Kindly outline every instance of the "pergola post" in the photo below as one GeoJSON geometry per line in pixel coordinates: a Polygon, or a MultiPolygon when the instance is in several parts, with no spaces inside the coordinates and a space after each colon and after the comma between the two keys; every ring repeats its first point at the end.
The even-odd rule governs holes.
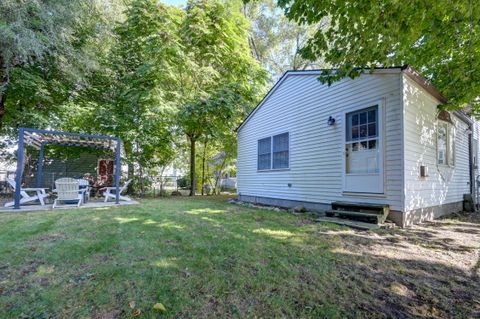
{"type": "Polygon", "coordinates": [[[23,173],[24,161],[24,129],[20,127],[19,132],[19,138],[17,156],[17,164],[15,180],[16,181],[15,192],[14,205],[14,209],[20,209],[21,185],[22,187],[21,182],[23,173]]]}
{"type": "Polygon", "coordinates": [[[44,149],[44,144],[42,141],[40,148],[38,161],[37,168],[36,187],[39,188],[41,187],[42,178],[43,170],[44,149]]]}
{"type": "Polygon", "coordinates": [[[116,152],[115,157],[116,155],[115,162],[115,177],[116,197],[116,204],[119,204],[119,199],[120,195],[119,193],[120,177],[120,173],[121,169],[120,164],[120,157],[121,143],[121,139],[117,138],[116,148],[115,149],[116,152]]]}

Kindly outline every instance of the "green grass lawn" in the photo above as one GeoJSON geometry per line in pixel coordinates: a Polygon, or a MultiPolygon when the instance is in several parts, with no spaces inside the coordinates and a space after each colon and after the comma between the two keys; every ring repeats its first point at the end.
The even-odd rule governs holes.
{"type": "MultiPolygon", "coordinates": [[[[378,318],[396,314],[382,308],[386,302],[372,285],[390,287],[381,274],[371,279],[371,286],[362,282],[366,270],[362,268],[374,265],[383,271],[397,272],[408,276],[408,269],[402,268],[402,264],[381,262],[354,253],[345,253],[345,235],[355,237],[357,233],[332,225],[314,223],[306,217],[227,204],[225,197],[203,199],[174,198],[142,201],[140,205],[125,206],[99,209],[65,210],[0,215],[0,318],[129,318],[136,315],[140,318],[280,318],[315,318],[368,317],[375,308],[379,310],[378,318]],[[166,307],[166,312],[160,313],[152,309],[158,301],[166,307]]],[[[412,313],[406,308],[402,308],[401,313],[412,313]]]]}

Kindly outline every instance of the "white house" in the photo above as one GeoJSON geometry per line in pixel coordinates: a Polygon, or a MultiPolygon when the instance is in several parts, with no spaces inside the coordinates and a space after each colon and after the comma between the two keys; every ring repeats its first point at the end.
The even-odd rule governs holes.
{"type": "Polygon", "coordinates": [[[318,81],[319,71],[288,71],[284,75],[237,129],[238,137],[237,186],[239,198],[245,201],[289,207],[301,204],[310,209],[329,210],[333,201],[389,205],[390,218],[402,227],[462,209],[464,194],[474,194],[475,190],[477,148],[480,126],[462,111],[439,111],[438,106],[449,102],[440,92],[409,66],[377,69],[372,73],[366,72],[354,80],[344,79],[329,86],[318,81]]]}

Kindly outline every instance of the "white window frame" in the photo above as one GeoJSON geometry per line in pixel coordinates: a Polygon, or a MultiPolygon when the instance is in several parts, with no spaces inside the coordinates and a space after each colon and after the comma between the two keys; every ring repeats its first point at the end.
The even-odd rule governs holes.
{"type": "MultiPolygon", "coordinates": [[[[345,145],[349,145],[353,152],[358,152],[367,151],[381,147],[380,142],[380,126],[381,120],[379,117],[380,112],[378,104],[362,109],[359,109],[345,114],[346,126],[345,145]],[[376,134],[374,135],[367,134],[364,138],[360,136],[360,131],[359,129],[357,138],[353,138],[352,133],[352,129],[353,125],[351,124],[352,120],[351,119],[354,115],[358,115],[358,122],[356,126],[360,127],[363,124],[360,124],[360,113],[367,113],[366,117],[367,116],[365,125],[367,126],[367,133],[369,125],[375,123],[375,128],[376,134]],[[375,111],[376,117],[373,123],[369,121],[368,115],[370,111],[375,111]],[[372,141],[375,141],[375,147],[370,149],[369,145],[372,141]],[[367,143],[367,147],[363,149],[359,146],[363,143],[367,143]],[[360,147],[357,150],[353,150],[354,144],[356,144],[360,147]]],[[[345,168],[345,174],[354,174],[356,173],[347,172],[347,165],[345,168]]],[[[370,172],[376,174],[380,172],[370,172]]]]}
{"type": "Polygon", "coordinates": [[[436,161],[437,165],[443,166],[454,167],[455,165],[455,126],[451,123],[447,121],[439,120],[437,121],[436,138],[436,161]],[[439,153],[439,130],[442,126],[445,128],[445,147],[444,162],[440,164],[439,153]]]}
{"type": "Polygon", "coordinates": [[[288,131],[280,133],[276,134],[275,134],[261,138],[257,140],[257,172],[279,171],[285,170],[289,170],[290,168],[290,158],[291,150],[290,152],[291,140],[291,135],[289,131],[288,131]],[[273,168],[273,157],[274,159],[273,153],[274,155],[273,148],[273,137],[280,135],[284,135],[282,134],[288,134],[288,166],[283,168],[273,168]],[[270,138],[270,168],[264,169],[259,169],[259,161],[258,163],[259,155],[259,150],[258,146],[260,141],[267,138],[270,138]]]}
{"type": "MultiPolygon", "coordinates": [[[[267,171],[271,169],[272,165],[272,156],[273,158],[272,149],[272,137],[271,136],[267,137],[261,138],[257,140],[257,153],[256,151],[257,157],[257,171],[267,171]],[[270,140],[270,163],[269,168],[261,169],[259,167],[259,156],[260,158],[259,149],[260,151],[259,147],[260,141],[265,140],[268,139],[270,140]]],[[[265,153],[266,154],[261,154],[263,155],[267,154],[265,153]]]]}

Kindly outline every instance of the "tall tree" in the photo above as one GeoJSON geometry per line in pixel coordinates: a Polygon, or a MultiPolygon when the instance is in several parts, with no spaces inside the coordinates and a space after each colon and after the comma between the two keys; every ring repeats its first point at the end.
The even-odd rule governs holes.
{"type": "Polygon", "coordinates": [[[311,60],[321,58],[339,70],[333,73],[325,71],[320,80],[330,83],[345,76],[356,77],[362,71],[355,68],[372,69],[376,66],[389,66],[403,64],[410,64],[417,68],[450,98],[453,106],[460,107],[469,104],[479,111],[480,104],[480,6],[473,0],[446,1],[428,0],[401,1],[391,0],[374,2],[365,0],[355,1],[282,0],[277,1],[284,8],[287,17],[303,25],[317,24],[328,20],[328,27],[318,30],[310,39],[302,51],[302,56],[311,60]]]}
{"type": "Polygon", "coordinates": [[[93,112],[102,125],[96,129],[122,137],[124,144],[131,177],[134,169],[138,167],[138,179],[143,194],[146,171],[154,166],[163,166],[171,160],[173,155],[171,127],[177,100],[179,84],[176,73],[176,67],[182,60],[182,49],[178,32],[183,13],[180,9],[164,5],[155,0],[131,0],[125,12],[125,20],[119,24],[115,30],[116,42],[107,61],[106,71],[98,74],[94,86],[86,90],[86,103],[94,103],[95,107],[93,112]],[[95,96],[96,103],[87,97],[95,96]]]}
{"type": "MultiPolygon", "coordinates": [[[[17,126],[26,119],[30,121],[43,120],[60,104],[70,97],[73,91],[82,85],[82,77],[97,65],[94,52],[102,41],[109,24],[113,19],[116,6],[115,1],[86,0],[47,0],[43,1],[33,0],[2,0],[0,6],[0,130],[4,123],[4,115],[11,118],[10,128],[17,126]],[[42,119],[41,114],[47,114],[42,119]]],[[[44,126],[44,122],[37,126],[44,126]]]]}
{"type": "Polygon", "coordinates": [[[201,137],[218,135],[222,132],[229,131],[233,132],[235,125],[246,113],[263,90],[265,75],[264,71],[250,53],[248,41],[249,31],[248,21],[242,13],[240,1],[193,0],[188,3],[181,33],[186,60],[179,72],[180,79],[183,88],[182,95],[182,101],[179,113],[179,127],[189,141],[190,155],[190,172],[191,188],[190,195],[195,195],[196,181],[196,143],[201,137]]]}
{"type": "Polygon", "coordinates": [[[286,70],[300,70],[318,68],[322,68],[326,66],[321,60],[313,61],[303,58],[300,53],[307,41],[314,33],[318,29],[319,25],[300,25],[288,19],[277,5],[275,0],[251,1],[244,4],[244,13],[250,22],[251,35],[249,41],[250,46],[253,54],[266,68],[269,72],[274,83],[286,70]]]}

